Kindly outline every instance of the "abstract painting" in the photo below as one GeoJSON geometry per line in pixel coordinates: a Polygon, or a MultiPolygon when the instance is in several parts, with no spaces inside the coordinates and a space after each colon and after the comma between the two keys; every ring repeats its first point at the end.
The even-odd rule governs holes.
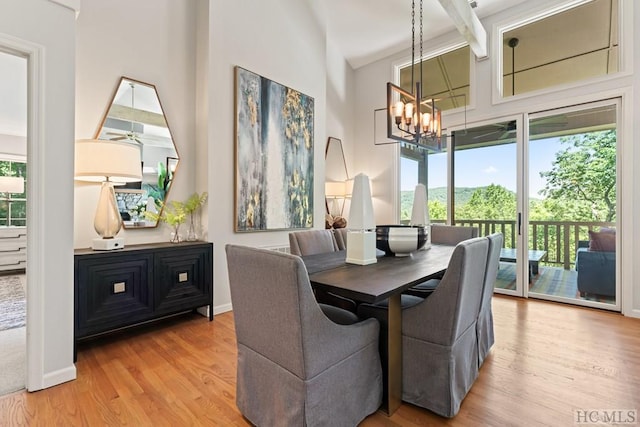
{"type": "Polygon", "coordinates": [[[236,166],[235,175],[235,232],[241,232],[309,228],[313,227],[314,129],[314,99],[295,90],[239,67],[235,67],[236,166]]]}

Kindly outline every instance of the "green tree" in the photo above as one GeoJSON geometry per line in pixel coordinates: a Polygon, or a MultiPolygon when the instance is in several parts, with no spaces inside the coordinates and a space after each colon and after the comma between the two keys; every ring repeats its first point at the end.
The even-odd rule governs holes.
{"type": "Polygon", "coordinates": [[[616,134],[615,130],[610,130],[570,136],[561,138],[560,143],[569,145],[556,154],[556,159],[552,162],[552,170],[539,173],[546,181],[546,185],[540,192],[550,200],[559,202],[563,207],[572,206],[579,218],[590,218],[595,221],[604,220],[608,222],[614,221],[616,216],[616,134]]]}
{"type": "Polygon", "coordinates": [[[429,200],[428,203],[429,214],[430,220],[446,220],[447,210],[445,203],[438,200],[429,200]]]}
{"type": "Polygon", "coordinates": [[[468,203],[456,208],[456,219],[482,219],[505,220],[514,220],[516,213],[516,198],[513,192],[500,185],[491,184],[487,187],[477,188],[472,195],[468,203]]]}

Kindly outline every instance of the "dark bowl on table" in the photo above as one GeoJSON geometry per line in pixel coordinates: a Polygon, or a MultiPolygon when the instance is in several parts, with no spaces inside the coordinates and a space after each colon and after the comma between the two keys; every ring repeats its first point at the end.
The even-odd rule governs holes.
{"type": "Polygon", "coordinates": [[[386,256],[407,256],[414,252],[419,250],[424,247],[428,239],[428,226],[392,225],[378,225],[376,228],[376,245],[377,249],[384,251],[386,256]]]}

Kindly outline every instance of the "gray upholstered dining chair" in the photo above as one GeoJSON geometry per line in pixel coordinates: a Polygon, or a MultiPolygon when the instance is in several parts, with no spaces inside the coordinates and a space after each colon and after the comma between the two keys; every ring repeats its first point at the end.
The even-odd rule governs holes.
{"type": "Polygon", "coordinates": [[[456,245],[465,240],[478,237],[479,231],[477,227],[463,226],[457,226],[438,224],[431,224],[431,242],[435,244],[456,245]]]}
{"type": "MultiPolygon", "coordinates": [[[[431,241],[433,244],[456,245],[465,240],[477,237],[479,232],[478,227],[455,226],[436,224],[432,224],[431,229],[431,241]]],[[[428,280],[411,288],[404,293],[424,298],[429,297],[439,284],[441,277],[428,280]]]]}
{"type": "Polygon", "coordinates": [[[236,403],[242,414],[253,424],[259,426],[355,426],[368,415],[376,411],[381,403],[382,393],[382,375],[378,347],[379,324],[374,318],[348,325],[338,325],[326,317],[313,296],[306,268],[299,257],[274,251],[227,244],[226,251],[238,351],[236,403]]]}
{"type": "MultiPolygon", "coordinates": [[[[325,230],[310,230],[291,232],[289,234],[290,251],[292,255],[304,256],[336,251],[344,249],[339,247],[336,237],[333,230],[323,229],[325,230]]],[[[320,303],[326,304],[338,307],[355,313],[357,308],[356,302],[350,299],[328,292],[320,290],[315,290],[316,300],[320,303]]]]}
{"type": "MultiPolygon", "coordinates": [[[[476,324],[481,300],[489,242],[487,238],[474,238],[459,243],[456,247],[440,285],[430,297],[417,304],[402,310],[402,400],[430,410],[442,416],[451,417],[457,414],[461,404],[478,375],[478,351],[476,324]]],[[[357,313],[362,317],[387,318],[383,307],[361,303],[357,313]]]]}
{"type": "Polygon", "coordinates": [[[333,229],[333,231],[337,244],[339,250],[346,250],[347,248],[347,234],[348,232],[346,228],[336,228],[338,229],[333,229]]]}
{"type": "Polygon", "coordinates": [[[487,261],[483,286],[483,292],[476,326],[477,330],[478,348],[478,366],[481,366],[495,341],[494,334],[492,308],[492,298],[499,267],[500,251],[503,245],[503,235],[500,233],[495,233],[488,236],[487,237],[489,243],[487,261]]]}
{"type": "Polygon", "coordinates": [[[291,232],[289,234],[289,242],[291,254],[301,256],[312,255],[322,253],[337,251],[339,250],[335,237],[332,230],[324,229],[322,230],[310,230],[291,232]]]}

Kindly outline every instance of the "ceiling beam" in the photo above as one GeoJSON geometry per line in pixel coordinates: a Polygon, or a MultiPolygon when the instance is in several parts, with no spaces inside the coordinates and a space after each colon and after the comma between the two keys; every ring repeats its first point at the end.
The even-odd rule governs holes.
{"type": "Polygon", "coordinates": [[[469,0],[438,0],[454,23],[461,34],[469,44],[472,50],[478,59],[482,59],[487,57],[487,33],[468,1],[469,0]]]}

